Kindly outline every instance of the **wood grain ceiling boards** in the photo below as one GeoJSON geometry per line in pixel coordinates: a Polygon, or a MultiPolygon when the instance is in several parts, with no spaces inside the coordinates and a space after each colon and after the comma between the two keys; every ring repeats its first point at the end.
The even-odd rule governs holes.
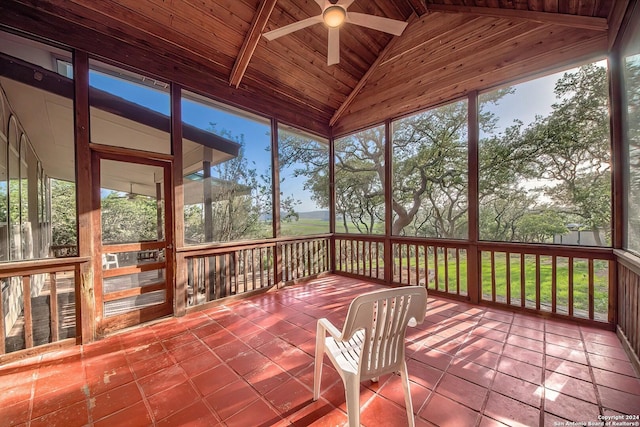
{"type": "Polygon", "coordinates": [[[259,34],[321,13],[315,0],[1,0],[0,5],[0,23],[85,50],[91,54],[127,65],[243,108],[270,116],[321,135],[340,134],[465,95],[468,91],[481,89],[567,64],[607,54],[629,0],[355,0],[348,10],[411,22],[403,35],[398,37],[353,25],[345,25],[340,32],[341,62],[327,67],[327,29],[322,25],[316,25],[269,42],[259,34]]]}

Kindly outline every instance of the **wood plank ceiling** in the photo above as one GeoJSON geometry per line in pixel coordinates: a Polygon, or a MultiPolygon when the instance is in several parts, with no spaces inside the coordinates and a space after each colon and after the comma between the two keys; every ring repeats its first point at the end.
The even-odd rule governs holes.
{"type": "Polygon", "coordinates": [[[287,123],[327,136],[341,134],[479,90],[565,65],[605,55],[610,48],[629,0],[355,0],[348,10],[410,22],[400,37],[349,24],[340,29],[340,64],[327,66],[327,30],[321,23],[268,42],[260,34],[321,13],[318,3],[311,0],[3,0],[0,4],[0,24],[59,41],[105,59],[116,61],[244,108],[275,117],[287,123]]]}

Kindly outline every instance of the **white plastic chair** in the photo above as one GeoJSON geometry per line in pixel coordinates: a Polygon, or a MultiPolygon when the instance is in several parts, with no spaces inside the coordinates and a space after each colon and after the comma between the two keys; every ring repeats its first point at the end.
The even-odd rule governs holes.
{"type": "Polygon", "coordinates": [[[104,254],[102,254],[102,263],[103,269],[118,268],[119,266],[118,260],[116,254],[108,253],[104,254]]]}
{"type": "Polygon", "coordinates": [[[345,389],[349,426],[354,427],[359,426],[359,394],[360,382],[369,379],[375,382],[382,375],[395,372],[400,373],[405,399],[406,409],[410,427],[414,426],[414,417],[405,356],[405,332],[408,325],[413,326],[423,322],[426,313],[427,293],[425,287],[411,286],[401,287],[370,292],[356,297],[350,305],[342,332],[337,329],[327,318],[318,319],[316,342],[314,380],[314,400],[319,399],[323,357],[325,352],[342,378],[345,389]]]}

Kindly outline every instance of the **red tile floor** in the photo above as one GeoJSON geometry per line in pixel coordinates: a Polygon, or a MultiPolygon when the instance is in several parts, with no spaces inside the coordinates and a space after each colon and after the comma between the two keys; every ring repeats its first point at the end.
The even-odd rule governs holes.
{"type": "MultiPolygon", "coordinates": [[[[340,328],[349,303],[355,295],[381,286],[334,275],[177,318],[172,318],[116,334],[95,343],[0,366],[0,425],[61,426],[87,425],[102,426],[168,426],[225,425],[232,426],[339,426],[347,422],[342,382],[325,357],[321,400],[312,402],[313,360],[317,317],[327,317],[340,328]]],[[[425,323],[408,330],[407,353],[416,426],[548,426],[571,425],[565,421],[596,422],[599,416],[640,413],[640,381],[614,333],[607,331],[430,297],[425,323]]],[[[397,375],[382,377],[378,383],[364,382],[361,388],[361,423],[366,426],[401,426],[407,424],[402,389],[397,375]]]]}

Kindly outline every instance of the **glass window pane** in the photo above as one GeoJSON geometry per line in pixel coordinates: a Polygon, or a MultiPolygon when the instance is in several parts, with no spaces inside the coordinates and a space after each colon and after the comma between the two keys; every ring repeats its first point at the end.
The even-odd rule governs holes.
{"type": "Polygon", "coordinates": [[[611,181],[607,68],[605,62],[597,62],[507,88],[500,89],[481,95],[479,108],[480,124],[479,172],[480,202],[480,238],[484,240],[600,246],[609,246],[611,242],[611,181]]]}
{"type": "Polygon", "coordinates": [[[162,187],[163,183],[163,169],[160,167],[108,160],[103,159],[100,164],[101,186],[101,202],[102,240],[103,244],[109,244],[151,241],[159,241],[164,239],[163,213],[164,203],[162,187]]]}
{"type": "Polygon", "coordinates": [[[393,136],[393,217],[392,234],[397,235],[459,239],[464,239],[468,237],[467,195],[468,191],[467,164],[467,100],[449,104],[396,121],[392,124],[393,136]]]}
{"type": "Polygon", "coordinates": [[[384,234],[385,207],[384,202],[384,162],[385,126],[378,126],[335,140],[335,172],[336,206],[336,232],[341,233],[372,234],[384,234]]]}
{"type": "Polygon", "coordinates": [[[194,93],[184,91],[182,100],[183,130],[183,170],[185,244],[197,244],[213,242],[225,242],[266,238],[273,235],[271,222],[272,212],[271,133],[270,122],[265,119],[230,109],[194,93]]]}
{"type": "Polygon", "coordinates": [[[640,255],[640,29],[636,28],[623,54],[624,58],[624,84],[627,115],[626,126],[627,153],[629,164],[629,172],[625,194],[627,202],[626,213],[627,211],[626,237],[625,248],[640,255]]]}
{"type": "Polygon", "coordinates": [[[124,147],[138,150],[171,154],[170,135],[170,105],[169,84],[91,59],[89,76],[90,90],[89,94],[90,100],[91,142],[100,144],[124,147]]]}
{"type": "Polygon", "coordinates": [[[278,140],[280,175],[280,200],[281,234],[285,236],[329,233],[329,152],[328,141],[317,137],[311,136],[291,127],[279,126],[278,133],[278,140]]]}
{"type": "Polygon", "coordinates": [[[11,57],[12,78],[0,77],[0,153],[0,240],[0,260],[34,259],[55,256],[76,255],[75,171],[73,95],[73,76],[71,72],[61,75],[57,63],[70,63],[72,53],[0,31],[0,52],[11,57]],[[60,193],[51,187],[53,181],[69,183],[71,190],[60,193]]]}

